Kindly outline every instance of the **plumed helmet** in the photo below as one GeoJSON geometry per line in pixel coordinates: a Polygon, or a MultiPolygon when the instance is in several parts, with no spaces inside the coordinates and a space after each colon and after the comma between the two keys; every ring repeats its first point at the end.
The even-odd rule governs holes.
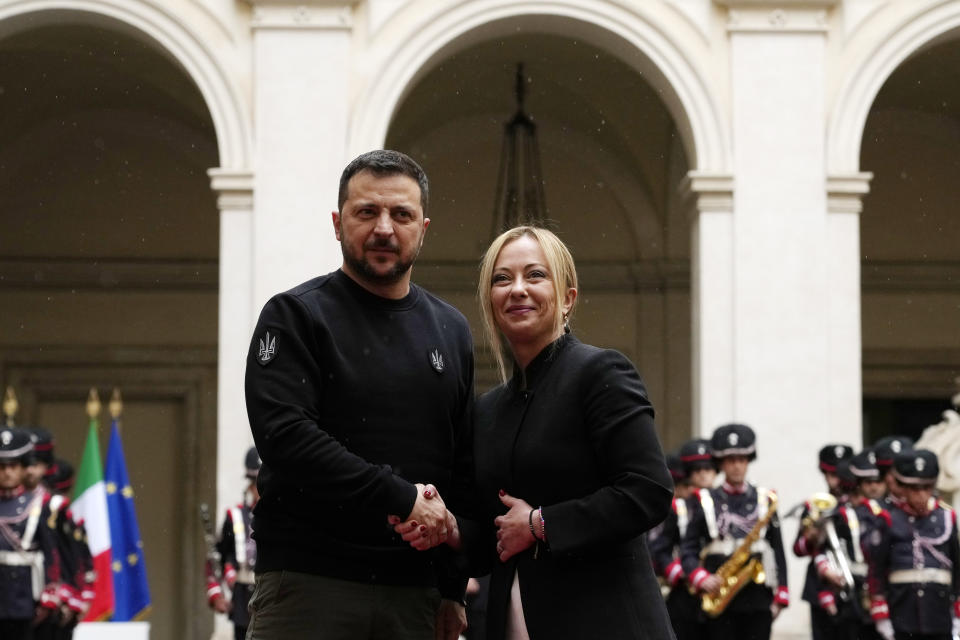
{"type": "Polygon", "coordinates": [[[246,452],[244,461],[245,469],[245,474],[247,478],[254,479],[258,476],[262,463],[257,450],[256,447],[252,447],[246,452]]]}
{"type": "Polygon", "coordinates": [[[910,485],[931,485],[935,483],[939,473],[939,466],[936,454],[927,450],[918,449],[905,451],[895,456],[892,471],[899,483],[910,485]]]}
{"type": "Polygon", "coordinates": [[[910,438],[903,436],[894,435],[883,438],[879,440],[873,445],[873,449],[876,455],[876,465],[882,474],[891,468],[897,455],[913,448],[914,441],[910,438]]]}
{"type": "Polygon", "coordinates": [[[749,426],[741,424],[727,424],[719,427],[715,430],[711,438],[711,446],[713,458],[721,459],[728,456],[739,455],[747,456],[749,461],[756,460],[756,437],[754,432],[749,426]]]}
{"type": "Polygon", "coordinates": [[[865,449],[849,460],[849,468],[852,474],[856,477],[858,481],[865,480],[880,480],[880,472],[876,463],[876,454],[873,449],[865,449]]]}
{"type": "Polygon", "coordinates": [[[23,429],[14,427],[5,427],[0,430],[0,461],[9,462],[19,462],[23,464],[28,464],[31,458],[33,450],[33,445],[31,441],[29,432],[23,429]]]}
{"type": "Polygon", "coordinates": [[[32,426],[24,428],[28,431],[30,439],[33,445],[32,461],[40,462],[49,465],[54,464],[54,447],[55,443],[52,433],[48,430],[39,426],[32,426]]]}
{"type": "Polygon", "coordinates": [[[681,461],[680,456],[674,453],[669,453],[665,456],[668,469],[675,484],[686,480],[687,476],[684,466],[681,461]]]}
{"type": "Polygon", "coordinates": [[[679,457],[688,475],[697,469],[714,467],[711,442],[705,439],[697,438],[683,443],[679,450],[679,457]]]}
{"type": "Polygon", "coordinates": [[[827,444],[819,451],[819,469],[824,472],[836,472],[837,466],[840,461],[847,460],[853,457],[854,453],[852,446],[841,444],[827,444]]]}

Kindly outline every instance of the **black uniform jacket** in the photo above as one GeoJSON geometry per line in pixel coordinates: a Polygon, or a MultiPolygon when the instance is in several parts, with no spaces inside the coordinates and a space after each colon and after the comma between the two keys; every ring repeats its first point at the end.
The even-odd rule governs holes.
{"type": "Polygon", "coordinates": [[[957,600],[960,596],[960,552],[955,511],[939,503],[930,513],[920,516],[912,512],[906,503],[893,500],[889,509],[884,512],[865,544],[868,557],[868,585],[873,601],[872,608],[875,619],[889,616],[897,633],[950,634],[957,600]]]}
{"type": "Polygon", "coordinates": [[[652,409],[636,369],[621,353],[585,345],[568,333],[546,348],[524,370],[477,401],[474,448],[483,522],[488,525],[483,546],[486,561],[493,564],[488,607],[488,638],[503,638],[513,577],[518,574],[524,615],[530,638],[672,638],[670,627],[643,534],[665,518],[671,505],[672,483],[655,430],[652,409]],[[535,546],[503,563],[496,558],[493,518],[507,511],[497,498],[500,488],[542,509],[548,543],[535,546]]]}
{"type": "MultiPolygon", "coordinates": [[[[730,557],[759,519],[758,492],[756,487],[747,483],[743,493],[730,493],[722,487],[698,491],[699,499],[692,502],[693,506],[687,531],[681,542],[680,554],[683,570],[694,585],[699,586],[706,572],[713,573],[730,557]],[[730,546],[729,553],[713,552],[709,546],[715,541],[710,532],[703,505],[707,493],[711,499],[718,529],[717,543],[727,542],[730,546]]],[[[776,572],[777,590],[764,584],[748,583],[732,600],[726,611],[737,612],[766,611],[774,600],[783,606],[788,605],[787,570],[778,515],[774,515],[761,538],[769,551],[766,558],[763,553],[753,553],[764,565],[768,580],[772,579],[771,572],[776,572]]]]}

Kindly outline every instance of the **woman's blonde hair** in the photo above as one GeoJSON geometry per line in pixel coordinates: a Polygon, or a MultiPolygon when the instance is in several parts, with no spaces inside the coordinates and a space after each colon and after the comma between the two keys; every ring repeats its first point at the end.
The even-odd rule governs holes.
{"type": "MultiPolygon", "coordinates": [[[[481,260],[478,287],[478,293],[481,315],[488,344],[496,360],[501,379],[507,381],[505,345],[502,335],[495,322],[491,300],[492,277],[496,261],[504,246],[524,236],[532,237],[539,245],[544,254],[549,275],[555,291],[555,315],[553,329],[558,330],[564,323],[563,303],[568,290],[577,288],[577,276],[573,258],[568,248],[553,232],[542,228],[527,226],[518,226],[504,232],[493,241],[481,260]]],[[[573,312],[572,305],[569,314],[573,312]]]]}

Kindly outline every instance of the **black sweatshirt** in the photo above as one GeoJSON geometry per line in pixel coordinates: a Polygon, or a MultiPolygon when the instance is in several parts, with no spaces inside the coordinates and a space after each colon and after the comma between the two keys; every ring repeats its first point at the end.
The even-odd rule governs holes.
{"type": "Polygon", "coordinates": [[[362,582],[416,586],[437,585],[444,596],[460,600],[463,584],[448,574],[446,547],[420,553],[401,540],[387,523],[388,514],[407,518],[417,497],[413,483],[434,483],[451,510],[472,479],[469,430],[473,396],[472,341],[467,322],[459,311],[413,284],[405,298],[393,301],[371,294],[339,270],[273,297],[263,308],[249,350],[246,373],[246,402],[251,427],[263,464],[258,481],[261,498],[254,511],[254,537],[258,544],[257,571],[288,570],[362,582]]]}

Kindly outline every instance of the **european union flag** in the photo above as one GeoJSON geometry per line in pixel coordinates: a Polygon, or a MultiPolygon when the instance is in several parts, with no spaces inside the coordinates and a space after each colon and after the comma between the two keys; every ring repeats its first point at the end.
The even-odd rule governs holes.
{"type": "Polygon", "coordinates": [[[144,560],[143,548],[134,506],[133,491],[129,482],[117,420],[113,421],[104,474],[112,545],[112,570],[115,600],[113,621],[127,621],[141,619],[149,612],[151,602],[144,560]]]}

